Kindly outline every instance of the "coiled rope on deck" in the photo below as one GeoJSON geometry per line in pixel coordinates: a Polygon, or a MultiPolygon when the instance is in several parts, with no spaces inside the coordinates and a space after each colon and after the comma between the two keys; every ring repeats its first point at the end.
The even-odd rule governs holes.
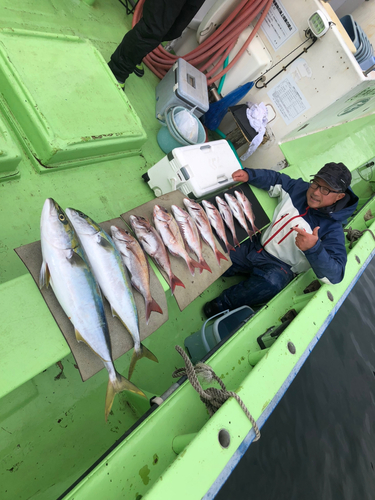
{"type": "Polygon", "coordinates": [[[188,357],[181,347],[177,345],[175,348],[182,357],[185,363],[185,368],[181,368],[174,371],[172,375],[173,378],[178,378],[187,374],[189,381],[200,397],[201,401],[205,404],[210,415],[210,417],[232,396],[239,404],[251,423],[255,432],[255,442],[260,438],[260,432],[256,422],[239,396],[235,392],[226,390],[226,387],[222,380],[218,377],[210,366],[203,363],[198,363],[195,367],[193,365],[188,357]],[[222,389],[221,390],[213,387],[209,387],[204,391],[198,380],[197,375],[201,375],[207,382],[210,382],[214,379],[218,382],[222,389]]]}
{"type": "Polygon", "coordinates": [[[348,233],[347,234],[347,238],[350,242],[349,247],[349,249],[352,249],[353,243],[359,239],[366,231],[370,232],[375,242],[375,237],[373,233],[370,229],[366,229],[362,231],[354,229],[353,230],[350,226],[348,229],[344,229],[344,232],[348,233]]]}

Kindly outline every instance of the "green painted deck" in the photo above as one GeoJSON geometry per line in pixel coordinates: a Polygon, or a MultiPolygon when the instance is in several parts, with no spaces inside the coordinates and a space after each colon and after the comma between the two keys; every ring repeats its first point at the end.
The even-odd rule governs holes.
{"type": "MultiPolygon", "coordinates": [[[[59,496],[106,452],[149,408],[148,402],[121,394],[116,398],[108,423],[104,423],[104,400],[108,374],[103,370],[83,384],[73,358],[37,287],[13,249],[39,239],[40,212],[45,199],[52,196],[62,207],[74,206],[98,220],[108,220],[152,199],[153,194],[140,176],[165,155],[155,141],[160,125],[154,117],[154,89],[159,80],[147,69],[144,78],[129,77],[124,96],[104,65],[132,22],[118,0],[96,0],[91,6],[82,1],[30,0],[20,3],[9,0],[1,0],[0,38],[1,54],[6,54],[2,38],[10,36],[8,29],[26,31],[37,44],[42,39],[74,46],[77,51],[64,53],[64,68],[69,67],[71,78],[52,61],[56,53],[51,49],[51,72],[43,58],[37,86],[33,78],[35,66],[27,65],[29,45],[22,43],[22,34],[16,41],[19,74],[29,68],[17,87],[6,85],[6,99],[16,102],[11,113],[5,104],[0,112],[0,299],[2,357],[0,365],[0,437],[1,441],[0,498],[50,500],[59,496]],[[54,108],[55,97],[68,99],[70,82],[80,89],[66,108],[54,108]],[[78,76],[88,72],[86,56],[96,58],[100,55],[92,80],[80,82],[78,76]],[[27,94],[42,101],[41,113],[32,113],[30,103],[20,105],[19,99],[27,94]],[[92,137],[101,135],[102,117],[107,133],[118,132],[117,139],[100,137],[98,147],[92,137]],[[107,112],[107,99],[116,114],[111,131],[111,117],[107,112]],[[37,124],[45,133],[38,134],[33,124],[37,124]],[[130,137],[133,126],[136,130],[136,139],[130,137]],[[91,41],[79,43],[75,37],[91,41]],[[77,141],[77,136],[92,139],[77,141]]],[[[235,401],[229,400],[211,420],[193,389],[186,382],[109,454],[67,498],[76,499],[130,498],[199,499],[205,494],[249,432],[250,424],[235,401]],[[178,457],[171,448],[174,436],[198,432],[196,437],[178,457]],[[231,443],[228,449],[221,448],[216,435],[223,427],[231,433],[231,443]]],[[[335,286],[325,285],[312,294],[303,294],[304,288],[315,278],[312,271],[298,277],[209,359],[209,363],[231,391],[236,390],[257,420],[263,413],[314,338],[375,248],[371,235],[367,232],[350,252],[345,281],[335,286]],[[274,324],[290,309],[296,309],[298,316],[254,368],[247,357],[260,351],[256,338],[274,324]],[[297,348],[293,356],[286,348],[290,340],[297,348]]],[[[375,156],[375,126],[373,116],[282,145],[282,149],[291,166],[285,172],[306,178],[328,161],[344,161],[353,172],[354,189],[364,203],[372,194],[371,183],[362,180],[355,170],[375,156]]],[[[173,347],[200,328],[203,321],[202,305],[235,279],[220,279],[181,313],[173,297],[168,294],[169,321],[145,341],[146,346],[159,357],[159,364],[138,363],[132,381],[151,396],[163,394],[175,381],[170,375],[183,362],[173,347]]],[[[275,203],[265,192],[256,192],[266,211],[271,214],[275,203]]],[[[127,373],[131,352],[116,360],[118,372],[127,373]]],[[[367,227],[361,213],[349,224],[361,230],[367,227]]],[[[1,68],[4,82],[9,81],[9,66],[2,61],[1,68]]],[[[375,212],[374,199],[369,207],[375,212]]]]}

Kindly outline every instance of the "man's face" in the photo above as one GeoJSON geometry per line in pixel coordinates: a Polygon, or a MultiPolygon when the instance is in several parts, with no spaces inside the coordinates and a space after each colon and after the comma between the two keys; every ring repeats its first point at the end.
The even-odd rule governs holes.
{"type": "Polygon", "coordinates": [[[307,203],[310,208],[318,209],[332,205],[345,196],[345,193],[340,193],[332,191],[330,186],[322,179],[318,177],[314,177],[313,184],[308,188],[307,193],[307,203]],[[331,192],[328,194],[323,194],[320,189],[320,186],[324,188],[328,188],[331,192]],[[316,184],[319,187],[315,187],[316,184]]]}

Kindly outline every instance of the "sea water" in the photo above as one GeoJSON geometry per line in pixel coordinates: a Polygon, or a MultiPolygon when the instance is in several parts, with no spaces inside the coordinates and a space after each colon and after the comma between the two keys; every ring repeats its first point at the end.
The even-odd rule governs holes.
{"type": "Polygon", "coordinates": [[[259,441],[252,444],[216,497],[219,500],[235,499],[268,500],[375,500],[375,258],[370,263],[328,327],[288,390],[261,430],[262,435],[259,441]]]}

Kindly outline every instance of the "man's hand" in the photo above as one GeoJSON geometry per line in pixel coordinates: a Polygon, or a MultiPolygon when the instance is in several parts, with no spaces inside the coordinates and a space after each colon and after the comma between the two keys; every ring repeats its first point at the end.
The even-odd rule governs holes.
{"type": "Polygon", "coordinates": [[[320,228],[319,226],[314,228],[312,234],[307,233],[305,229],[301,229],[296,226],[292,228],[298,233],[296,237],[295,242],[296,246],[302,251],[306,251],[313,247],[317,242],[319,238],[318,235],[318,231],[320,228]]]}
{"type": "Polygon", "coordinates": [[[249,177],[246,171],[241,169],[235,171],[232,175],[233,180],[237,182],[247,182],[249,178],[249,177]]]}

